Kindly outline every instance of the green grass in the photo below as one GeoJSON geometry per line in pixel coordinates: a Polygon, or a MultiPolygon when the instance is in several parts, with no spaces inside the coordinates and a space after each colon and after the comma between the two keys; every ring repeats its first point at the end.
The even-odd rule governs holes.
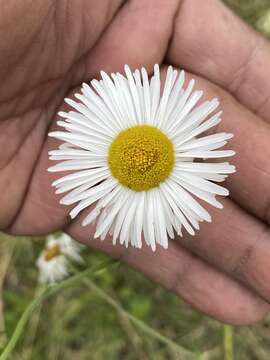
{"type": "MultiPolygon", "coordinates": [[[[142,275],[122,264],[117,267],[110,267],[97,274],[92,281],[88,278],[73,285],[62,289],[44,301],[33,313],[11,357],[12,360],[67,360],[71,359],[82,360],[116,360],[123,359],[127,360],[144,359],[150,360],[177,359],[182,360],[189,359],[206,360],[210,359],[241,360],[268,360],[270,356],[270,319],[252,327],[233,328],[224,325],[197,312],[178,298],[147,279],[142,275]]],[[[43,239],[15,238],[0,235],[0,351],[11,337],[23,313],[37,294],[37,272],[35,261],[42,247],[43,239]]],[[[270,0],[226,0],[229,5],[256,28],[270,38],[270,0]]],[[[85,267],[95,267],[102,263],[107,257],[89,250],[84,250],[85,267]]]]}
{"type": "Polygon", "coordinates": [[[270,38],[270,4],[269,0],[225,0],[224,2],[226,3],[245,20],[251,24],[255,29],[259,31],[267,37],[270,38]]]}

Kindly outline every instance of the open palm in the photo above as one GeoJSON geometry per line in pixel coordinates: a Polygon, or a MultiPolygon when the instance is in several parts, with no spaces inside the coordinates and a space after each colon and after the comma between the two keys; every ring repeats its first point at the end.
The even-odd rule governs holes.
{"type": "Polygon", "coordinates": [[[248,324],[263,318],[269,310],[270,290],[270,126],[270,80],[266,73],[269,69],[270,59],[270,46],[237,18],[217,0],[185,0],[132,0],[128,1],[118,0],[38,1],[8,2],[0,0],[0,184],[1,196],[0,229],[15,234],[45,234],[60,229],[67,231],[75,238],[126,262],[169,289],[174,291],[201,311],[226,322],[238,324],[248,324]],[[224,210],[211,209],[214,224],[203,224],[200,231],[194,239],[187,236],[170,242],[168,250],[158,249],[156,253],[145,247],[141,250],[111,245],[111,241],[92,240],[93,229],[80,227],[81,218],[71,223],[68,214],[69,209],[58,204],[59,200],[50,185],[56,176],[45,171],[50,165],[47,154],[48,150],[57,147],[53,139],[47,140],[47,132],[56,126],[57,112],[65,107],[63,100],[66,95],[71,96],[80,83],[98,76],[99,70],[112,71],[122,71],[125,62],[133,68],[144,66],[151,72],[154,63],[171,64],[191,72],[197,83],[197,87],[204,90],[206,98],[219,96],[224,113],[223,121],[219,127],[236,135],[230,146],[238,153],[233,162],[239,171],[226,182],[231,194],[229,199],[223,200],[224,210]]]}

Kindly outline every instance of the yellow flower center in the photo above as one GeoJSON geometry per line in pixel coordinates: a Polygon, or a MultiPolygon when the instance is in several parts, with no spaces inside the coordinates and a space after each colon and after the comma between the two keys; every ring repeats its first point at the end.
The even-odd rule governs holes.
{"type": "Polygon", "coordinates": [[[53,258],[61,255],[62,253],[61,254],[61,249],[59,245],[53,245],[53,246],[46,248],[45,253],[45,260],[48,261],[52,260],[53,258]]]}
{"type": "Polygon", "coordinates": [[[109,166],[113,176],[124,186],[136,191],[144,191],[156,187],[170,175],[174,164],[174,153],[173,144],[165,134],[155,127],[147,125],[139,125],[127,129],[119,133],[110,146],[109,150],[108,159],[109,166]]]}

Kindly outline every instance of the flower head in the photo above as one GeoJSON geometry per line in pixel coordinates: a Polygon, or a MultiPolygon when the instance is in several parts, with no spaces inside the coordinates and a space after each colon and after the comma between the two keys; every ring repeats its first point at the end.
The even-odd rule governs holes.
{"type": "Polygon", "coordinates": [[[69,214],[74,219],[79,213],[93,205],[83,221],[83,227],[96,221],[96,231],[94,236],[103,239],[109,234],[113,237],[113,243],[130,244],[139,249],[142,245],[142,238],[154,251],[159,243],[163,248],[168,248],[168,237],[174,238],[175,233],[182,235],[183,228],[193,236],[201,221],[211,221],[211,216],[196,199],[198,198],[218,208],[222,208],[222,204],[216,200],[216,195],[228,196],[228,190],[214,182],[221,182],[236,169],[227,162],[210,162],[214,158],[222,158],[234,155],[232,150],[220,150],[233,135],[222,133],[200,136],[221,121],[221,111],[215,112],[219,105],[217,98],[197,104],[203,95],[203,91],[193,91],[194,79],[184,88],[185,73],[168,68],[163,93],[161,89],[159,66],[155,64],[154,73],[149,82],[145,68],[132,73],[129,67],[125,66],[125,76],[118,73],[110,76],[101,71],[101,81],[91,80],[91,86],[82,84],[81,94],[74,94],[79,103],[67,98],[66,102],[75,110],[58,114],[65,119],[56,123],[65,130],[52,132],[49,135],[65,142],[57,149],[49,152],[50,160],[62,161],[51,167],[48,171],[72,171],[53,183],[57,194],[68,192],[59,202],[66,205],[76,204],[69,214]]]}
{"type": "Polygon", "coordinates": [[[70,238],[67,234],[62,233],[58,238],[53,235],[48,236],[46,242],[45,249],[41,253],[37,261],[37,266],[39,270],[39,279],[40,283],[54,283],[60,281],[68,275],[68,261],[72,260],[79,263],[83,262],[80,252],[83,247],[70,238]]]}

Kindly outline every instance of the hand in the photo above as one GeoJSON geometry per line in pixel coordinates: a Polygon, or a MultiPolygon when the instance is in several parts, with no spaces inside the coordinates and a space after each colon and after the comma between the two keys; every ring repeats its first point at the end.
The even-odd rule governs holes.
{"type": "Polygon", "coordinates": [[[0,1],[1,6],[0,21],[1,25],[0,34],[0,182],[1,198],[0,229],[15,234],[45,234],[61,228],[80,241],[125,261],[165,287],[174,291],[198,309],[222,321],[237,324],[249,324],[262,319],[269,312],[270,288],[270,115],[270,81],[269,77],[270,45],[244,24],[217,0],[181,0],[130,0],[76,1],[60,0],[56,2],[45,0],[15,2],[0,1]],[[232,161],[237,167],[237,173],[229,178],[226,185],[231,190],[230,198],[223,200],[224,207],[223,211],[212,209],[213,224],[202,224],[201,229],[195,238],[185,237],[170,242],[168,250],[158,249],[156,253],[145,247],[141,250],[129,249],[119,246],[113,247],[110,240],[101,241],[91,239],[94,229],[81,227],[81,217],[71,224],[68,214],[69,209],[58,204],[59,199],[50,184],[59,174],[49,174],[46,169],[52,164],[48,160],[47,152],[57,146],[52,139],[47,139],[47,132],[56,126],[57,111],[64,108],[63,98],[72,94],[82,81],[87,81],[98,75],[99,70],[112,71],[122,71],[124,62],[133,68],[144,66],[151,72],[154,63],[171,64],[191,72],[197,81],[197,87],[204,90],[206,98],[219,96],[224,113],[219,131],[233,132],[235,136],[229,146],[238,153],[232,161]]]}

